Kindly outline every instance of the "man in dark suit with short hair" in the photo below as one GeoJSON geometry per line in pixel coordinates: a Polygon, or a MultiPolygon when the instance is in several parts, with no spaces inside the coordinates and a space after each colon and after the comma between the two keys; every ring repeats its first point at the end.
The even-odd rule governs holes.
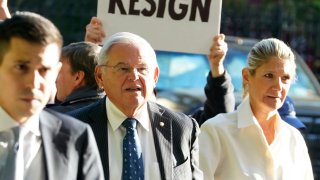
{"type": "Polygon", "coordinates": [[[48,101],[58,73],[61,67],[59,60],[62,44],[62,38],[58,29],[47,19],[37,14],[29,12],[20,12],[16,14],[0,23],[0,80],[1,84],[0,93],[0,179],[46,179],[50,180],[61,179],[104,179],[100,157],[94,136],[90,126],[71,117],[55,112],[48,110],[43,110],[48,101]]]}

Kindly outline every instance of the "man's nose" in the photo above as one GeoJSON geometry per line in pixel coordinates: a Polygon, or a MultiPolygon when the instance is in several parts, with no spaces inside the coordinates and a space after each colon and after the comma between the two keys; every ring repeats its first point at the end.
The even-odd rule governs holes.
{"type": "Polygon", "coordinates": [[[29,86],[33,88],[38,88],[36,89],[40,88],[42,81],[43,83],[43,78],[39,72],[40,71],[34,70],[36,71],[32,71],[28,76],[28,82],[29,86]]]}

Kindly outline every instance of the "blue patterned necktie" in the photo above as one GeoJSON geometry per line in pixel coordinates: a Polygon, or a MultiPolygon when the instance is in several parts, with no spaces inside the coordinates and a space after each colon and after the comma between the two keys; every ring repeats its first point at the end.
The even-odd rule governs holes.
{"type": "Polygon", "coordinates": [[[136,119],[131,118],[127,118],[122,124],[126,129],[126,134],[123,140],[123,165],[122,176],[122,180],[144,180],[144,170],[142,154],[141,147],[139,139],[136,128],[137,123],[136,119]]]}

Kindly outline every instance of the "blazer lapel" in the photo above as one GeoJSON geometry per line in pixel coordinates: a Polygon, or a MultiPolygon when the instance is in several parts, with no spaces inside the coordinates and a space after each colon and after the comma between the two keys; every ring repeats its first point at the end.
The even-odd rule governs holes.
{"type": "Polygon", "coordinates": [[[106,108],[106,98],[103,98],[93,105],[88,112],[89,113],[88,115],[90,119],[89,122],[88,122],[93,130],[99,149],[100,155],[102,162],[105,175],[108,179],[110,179],[109,174],[109,167],[108,146],[108,124],[106,108]]]}
{"type": "Polygon", "coordinates": [[[172,150],[172,124],[170,120],[165,114],[165,110],[160,108],[159,106],[154,103],[149,102],[148,105],[150,117],[154,139],[157,158],[158,159],[161,176],[162,180],[168,179],[172,179],[173,175],[172,150]]]}
{"type": "Polygon", "coordinates": [[[63,179],[67,174],[58,174],[62,172],[58,170],[61,169],[68,170],[67,162],[68,156],[66,153],[69,139],[69,133],[63,132],[68,130],[61,128],[62,122],[54,116],[49,113],[43,110],[40,114],[40,131],[41,131],[45,162],[45,166],[47,170],[47,174],[48,180],[63,179]]]}

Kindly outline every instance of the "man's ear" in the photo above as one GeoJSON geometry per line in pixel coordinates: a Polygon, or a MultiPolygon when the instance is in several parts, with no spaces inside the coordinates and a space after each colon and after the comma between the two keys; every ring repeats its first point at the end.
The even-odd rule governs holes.
{"type": "Polygon", "coordinates": [[[95,68],[95,79],[98,86],[102,89],[103,89],[103,84],[102,75],[102,71],[101,67],[97,66],[95,68]]]}
{"type": "Polygon", "coordinates": [[[155,85],[157,82],[159,77],[159,73],[160,73],[159,67],[156,67],[154,73],[154,79],[155,85]]]}
{"type": "Polygon", "coordinates": [[[85,84],[85,72],[83,71],[80,71],[76,72],[75,80],[76,84],[76,85],[80,85],[85,84]]]}

